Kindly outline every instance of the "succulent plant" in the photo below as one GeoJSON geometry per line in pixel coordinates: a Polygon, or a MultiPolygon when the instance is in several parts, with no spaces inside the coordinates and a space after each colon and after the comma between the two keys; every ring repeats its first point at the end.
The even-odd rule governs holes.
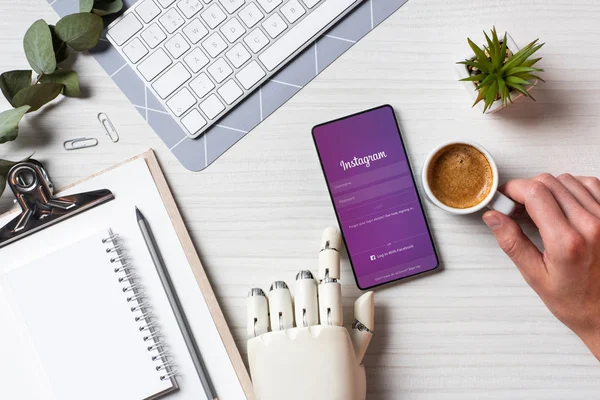
{"type": "Polygon", "coordinates": [[[544,70],[534,67],[542,58],[529,58],[545,44],[538,44],[539,38],[532,42],[513,54],[511,50],[507,48],[507,33],[502,40],[499,40],[495,27],[491,31],[491,39],[485,31],[484,34],[488,45],[481,48],[468,38],[468,42],[475,55],[473,58],[458,63],[466,66],[471,76],[460,80],[473,82],[478,93],[474,106],[484,100],[484,112],[497,100],[501,100],[504,106],[511,100],[510,92],[517,91],[534,100],[527,88],[533,85],[535,80],[543,80],[536,74],[544,70]]]}

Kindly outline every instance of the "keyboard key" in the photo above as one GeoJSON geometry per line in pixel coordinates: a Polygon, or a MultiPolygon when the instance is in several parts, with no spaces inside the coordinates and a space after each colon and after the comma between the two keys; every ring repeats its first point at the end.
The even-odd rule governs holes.
{"type": "Polygon", "coordinates": [[[184,33],[190,41],[191,43],[196,44],[209,33],[209,32],[199,19],[196,18],[192,21],[185,27],[183,29],[184,33]]]}
{"type": "Polygon", "coordinates": [[[185,22],[183,18],[177,11],[177,10],[171,7],[164,15],[159,18],[159,21],[162,25],[167,31],[168,33],[172,33],[180,27],[185,22]]]}
{"type": "Polygon", "coordinates": [[[146,42],[149,47],[153,49],[155,47],[166,39],[166,35],[160,27],[155,23],[153,23],[144,31],[141,34],[142,39],[146,42]]]}
{"type": "Polygon", "coordinates": [[[220,29],[223,34],[230,43],[233,43],[243,35],[246,31],[241,24],[238,19],[234,17],[230,19],[227,23],[223,25],[220,29]]]}
{"type": "Polygon", "coordinates": [[[320,0],[302,0],[305,5],[309,8],[313,8],[316,4],[318,4],[320,0]]]}
{"type": "Polygon", "coordinates": [[[196,48],[183,58],[185,62],[192,71],[192,72],[196,73],[209,63],[209,58],[198,48],[196,48]]]}
{"type": "Polygon", "coordinates": [[[216,58],[220,54],[227,48],[227,44],[225,42],[218,33],[215,32],[204,41],[202,45],[208,53],[212,58],[216,58]]]}
{"type": "Polygon", "coordinates": [[[110,28],[107,33],[113,40],[119,46],[123,44],[139,31],[141,30],[143,26],[134,13],[129,13],[119,20],[115,25],[110,28]]]}
{"type": "Polygon", "coordinates": [[[159,7],[151,0],[144,0],[134,9],[137,13],[146,24],[150,22],[159,15],[161,11],[159,7]]]}
{"type": "Polygon", "coordinates": [[[258,0],[258,2],[265,11],[267,13],[269,13],[282,3],[282,0],[258,0]]]}
{"type": "Polygon", "coordinates": [[[259,21],[263,19],[264,15],[258,8],[255,3],[251,3],[237,14],[242,20],[247,27],[251,28],[256,25],[259,21]]]}
{"type": "Polygon", "coordinates": [[[230,105],[231,104],[240,97],[242,96],[243,92],[241,88],[237,85],[233,79],[231,79],[220,87],[218,90],[218,92],[226,103],[230,105]]]}
{"type": "Polygon", "coordinates": [[[176,59],[189,50],[190,46],[180,33],[177,33],[170,39],[164,44],[166,48],[172,56],[172,57],[176,59]]]}
{"type": "Polygon", "coordinates": [[[183,117],[181,121],[188,131],[192,137],[201,130],[200,129],[204,127],[207,123],[207,122],[197,109],[193,109],[190,113],[183,117]]]}
{"type": "Polygon", "coordinates": [[[242,43],[238,43],[230,50],[226,54],[226,56],[235,68],[239,68],[247,61],[251,58],[251,55],[242,43]]]}
{"type": "Polygon", "coordinates": [[[246,43],[254,53],[256,53],[265,47],[269,42],[268,38],[262,32],[259,27],[248,34],[244,39],[246,43]]]}
{"type": "Polygon", "coordinates": [[[219,1],[229,14],[232,14],[238,9],[245,3],[245,0],[219,0],[219,1]]]}
{"type": "Polygon", "coordinates": [[[272,38],[276,38],[278,36],[287,28],[287,24],[283,20],[278,13],[275,13],[269,17],[262,25],[263,27],[272,38]]]}
{"type": "Polygon", "coordinates": [[[199,98],[203,98],[205,96],[215,88],[215,86],[206,73],[200,73],[195,79],[190,82],[190,87],[196,94],[199,98]]]}
{"type": "Polygon", "coordinates": [[[209,73],[217,83],[221,83],[229,76],[234,72],[231,68],[223,58],[217,59],[217,61],[207,68],[207,70],[209,73]]]}
{"type": "Polygon", "coordinates": [[[201,110],[204,112],[209,119],[213,119],[217,116],[223,111],[224,111],[225,107],[215,94],[212,94],[203,102],[200,105],[201,110]]]}
{"type": "Polygon", "coordinates": [[[305,14],[305,10],[299,2],[298,0],[291,0],[286,3],[280,10],[289,23],[293,23],[297,21],[301,16],[305,14]]]}
{"type": "Polygon", "coordinates": [[[164,99],[170,95],[184,83],[191,78],[191,74],[187,70],[181,63],[177,63],[154,82],[152,86],[159,96],[164,99]]]}
{"type": "Polygon", "coordinates": [[[355,4],[355,0],[324,0],[320,6],[290,29],[259,56],[260,61],[266,66],[269,71],[273,71],[278,66],[291,56],[296,50],[302,47],[313,39],[320,32],[345,11],[355,4]]]}
{"type": "Polygon", "coordinates": [[[138,69],[142,75],[147,81],[151,81],[153,79],[169,66],[172,62],[172,61],[162,48],[158,50],[149,56],[142,62],[138,65],[138,69]]]}
{"type": "Polygon", "coordinates": [[[124,46],[122,50],[132,63],[136,63],[146,55],[148,51],[141,41],[137,38],[134,39],[124,46]]]}
{"type": "Polygon", "coordinates": [[[196,99],[187,88],[184,88],[172,97],[166,103],[168,106],[176,116],[180,116],[190,108],[196,103],[196,99]]]}
{"type": "Polygon", "coordinates": [[[192,17],[203,8],[203,5],[197,0],[182,0],[177,3],[177,6],[181,11],[188,19],[192,17]]]}
{"type": "Polygon", "coordinates": [[[266,75],[265,71],[260,66],[257,61],[252,61],[237,74],[236,77],[246,90],[250,89],[266,75]]]}
{"type": "Polygon", "coordinates": [[[157,0],[160,5],[164,8],[166,8],[172,4],[175,0],[157,0]]]}
{"type": "Polygon", "coordinates": [[[211,29],[215,28],[226,19],[226,15],[217,4],[213,4],[205,10],[201,15],[204,20],[211,29]]]}

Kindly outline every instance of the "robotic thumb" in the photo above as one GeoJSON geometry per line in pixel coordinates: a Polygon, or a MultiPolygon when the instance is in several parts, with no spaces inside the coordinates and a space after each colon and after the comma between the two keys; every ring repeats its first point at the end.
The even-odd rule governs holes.
{"type": "Polygon", "coordinates": [[[367,292],[357,299],[354,305],[354,310],[355,320],[352,326],[351,337],[358,365],[361,364],[372,337],[374,328],[374,292],[367,292]]]}

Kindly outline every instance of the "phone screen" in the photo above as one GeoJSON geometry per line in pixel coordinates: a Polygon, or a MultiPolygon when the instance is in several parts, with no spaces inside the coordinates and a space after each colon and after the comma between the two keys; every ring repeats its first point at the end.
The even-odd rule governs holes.
{"type": "Polygon", "coordinates": [[[396,119],[392,107],[386,105],[313,127],[313,136],[333,204],[359,288],[365,289],[432,270],[440,265],[420,200],[396,119]]]}

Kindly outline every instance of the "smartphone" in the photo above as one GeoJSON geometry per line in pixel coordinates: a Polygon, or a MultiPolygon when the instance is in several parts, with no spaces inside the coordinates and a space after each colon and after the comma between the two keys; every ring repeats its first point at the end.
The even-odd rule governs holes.
{"type": "Polygon", "coordinates": [[[322,168],[358,287],[363,290],[434,270],[439,266],[439,260],[421,202],[395,115],[391,106],[385,105],[315,126],[312,133],[322,168]]]}

